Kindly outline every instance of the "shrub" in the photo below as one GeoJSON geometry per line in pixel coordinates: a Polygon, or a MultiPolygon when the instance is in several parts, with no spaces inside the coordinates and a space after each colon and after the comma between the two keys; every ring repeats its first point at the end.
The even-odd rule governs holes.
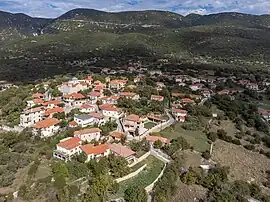
{"type": "Polygon", "coordinates": [[[255,148],[255,146],[253,145],[244,145],[244,149],[245,148],[249,150],[254,150],[255,148]]]}
{"type": "Polygon", "coordinates": [[[241,143],[239,139],[234,139],[233,138],[232,143],[236,145],[241,145],[241,143]]]}
{"type": "Polygon", "coordinates": [[[213,132],[209,132],[207,135],[207,138],[213,142],[215,142],[218,137],[217,133],[213,132]]]}
{"type": "Polygon", "coordinates": [[[211,157],[210,151],[208,150],[207,150],[202,153],[202,157],[206,159],[207,160],[209,160],[211,157]]]}

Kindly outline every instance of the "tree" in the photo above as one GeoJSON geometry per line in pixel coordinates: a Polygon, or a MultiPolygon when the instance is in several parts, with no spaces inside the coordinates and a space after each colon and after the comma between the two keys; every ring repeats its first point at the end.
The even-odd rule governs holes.
{"type": "Polygon", "coordinates": [[[53,114],[53,118],[59,119],[60,120],[65,119],[65,113],[64,112],[61,112],[53,114]]]}
{"type": "Polygon", "coordinates": [[[164,144],[160,141],[162,140],[158,140],[156,141],[155,141],[153,145],[155,147],[153,148],[160,149],[161,149],[163,145],[164,144]]]}
{"type": "Polygon", "coordinates": [[[213,132],[210,132],[207,134],[207,138],[213,142],[215,142],[216,141],[218,137],[217,133],[213,132]]]}
{"type": "Polygon", "coordinates": [[[209,160],[211,157],[210,151],[208,150],[207,150],[202,153],[202,157],[206,159],[207,160],[209,160]]]}
{"type": "Polygon", "coordinates": [[[81,163],[85,163],[87,159],[87,157],[84,153],[83,151],[82,153],[76,156],[76,160],[81,163]]]}
{"type": "Polygon", "coordinates": [[[146,202],[147,200],[147,194],[144,188],[137,185],[133,186],[132,186],[128,188],[127,189],[124,193],[124,199],[128,202],[146,202]]]}
{"type": "Polygon", "coordinates": [[[106,96],[111,96],[112,94],[110,90],[108,89],[104,89],[103,94],[106,96]]]}
{"type": "Polygon", "coordinates": [[[186,184],[189,185],[195,184],[197,180],[197,177],[195,172],[191,169],[192,170],[190,170],[182,175],[181,177],[181,181],[186,184]]]}

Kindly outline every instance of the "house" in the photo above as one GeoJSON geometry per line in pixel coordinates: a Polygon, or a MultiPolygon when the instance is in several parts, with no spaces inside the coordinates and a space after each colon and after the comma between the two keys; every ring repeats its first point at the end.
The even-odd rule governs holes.
{"type": "Polygon", "coordinates": [[[126,147],[119,144],[109,144],[108,146],[110,150],[111,153],[117,156],[121,156],[121,157],[125,158],[125,159],[128,163],[129,164],[133,163],[135,161],[136,157],[135,158],[136,153],[132,150],[126,147]]]}
{"type": "Polygon", "coordinates": [[[151,95],[151,100],[156,101],[162,102],[164,99],[164,97],[159,95],[151,95]]]}
{"type": "Polygon", "coordinates": [[[157,87],[161,88],[165,88],[167,86],[162,82],[156,82],[157,87]]]}
{"type": "Polygon", "coordinates": [[[114,106],[115,105],[106,104],[102,104],[104,105],[100,105],[99,108],[100,108],[102,113],[104,116],[113,118],[117,119],[121,117],[122,115],[123,114],[121,109],[114,106]]]}
{"type": "Polygon", "coordinates": [[[101,94],[102,93],[93,91],[88,93],[89,100],[91,104],[96,104],[96,103],[101,96],[101,94]]]}
{"type": "Polygon", "coordinates": [[[135,77],[133,81],[135,82],[133,83],[139,83],[140,81],[140,77],[135,77]]]}
{"type": "Polygon", "coordinates": [[[42,99],[33,99],[35,100],[31,100],[27,101],[27,107],[30,107],[31,108],[35,106],[42,105],[42,103],[46,102],[42,99]]]}
{"type": "Polygon", "coordinates": [[[150,70],[149,73],[151,76],[158,75],[162,75],[162,71],[160,70],[150,70]]]}
{"type": "Polygon", "coordinates": [[[138,94],[131,92],[122,92],[118,95],[121,97],[124,97],[128,99],[136,100],[140,100],[138,99],[140,98],[138,94]]]}
{"type": "Polygon", "coordinates": [[[125,135],[125,134],[121,132],[115,131],[116,132],[112,132],[110,135],[114,140],[119,141],[126,136],[125,135]]]}
{"type": "Polygon", "coordinates": [[[149,120],[155,123],[161,123],[166,122],[166,119],[163,117],[151,114],[148,114],[147,116],[148,120],[149,120]]]}
{"type": "Polygon", "coordinates": [[[233,93],[229,90],[225,89],[224,90],[218,91],[217,94],[220,95],[229,95],[233,93]]]}
{"type": "Polygon", "coordinates": [[[133,114],[126,116],[123,121],[124,131],[126,131],[130,133],[130,134],[134,136],[142,134],[144,126],[144,123],[142,119],[137,115],[133,114]]]}
{"type": "Polygon", "coordinates": [[[108,145],[107,144],[103,144],[95,146],[91,144],[85,144],[87,145],[82,145],[80,148],[83,153],[87,156],[87,158],[86,162],[90,161],[92,159],[97,159],[102,157],[107,156],[110,154],[110,150],[108,145]]]}
{"type": "Polygon", "coordinates": [[[179,101],[184,105],[191,104],[196,104],[195,101],[189,98],[183,98],[179,101]]]}
{"type": "Polygon", "coordinates": [[[182,109],[177,109],[173,108],[172,111],[172,113],[177,121],[184,122],[185,120],[186,115],[187,117],[187,111],[182,109]]]}
{"type": "Polygon", "coordinates": [[[42,137],[49,137],[54,135],[58,131],[60,127],[59,126],[60,121],[58,119],[52,118],[48,118],[40,121],[36,123],[35,124],[33,127],[33,134],[38,135],[42,137]]]}
{"type": "Polygon", "coordinates": [[[59,89],[63,94],[64,95],[80,92],[79,91],[87,90],[88,88],[88,84],[87,82],[83,80],[79,80],[75,77],[73,78],[69,81],[65,83],[62,84],[59,89]]]}
{"type": "Polygon", "coordinates": [[[89,85],[87,86],[91,86],[93,82],[93,80],[92,76],[88,76],[85,80],[85,82],[89,85]]]}
{"type": "Polygon", "coordinates": [[[159,136],[152,136],[148,135],[147,137],[146,135],[146,140],[152,145],[157,141],[159,140],[160,141],[164,144],[169,144],[170,142],[170,140],[166,138],[159,136]]]}
{"type": "Polygon", "coordinates": [[[119,90],[125,87],[125,86],[128,81],[129,80],[111,80],[109,84],[109,87],[110,89],[119,90]]]}
{"type": "Polygon", "coordinates": [[[106,120],[103,118],[105,118],[103,114],[94,112],[92,112],[88,114],[92,117],[93,120],[93,123],[98,125],[98,126],[102,125],[106,123],[106,120]]]}
{"type": "Polygon", "coordinates": [[[104,91],[105,86],[103,85],[97,85],[99,86],[95,86],[93,89],[94,92],[99,92],[102,96],[104,91]]]}
{"type": "Polygon", "coordinates": [[[246,88],[252,90],[258,91],[259,89],[259,87],[257,83],[248,83],[247,85],[246,83],[246,88]]]}
{"type": "Polygon", "coordinates": [[[71,106],[79,107],[87,102],[87,100],[85,96],[80,93],[74,93],[70,94],[64,95],[63,99],[64,101],[65,102],[71,106]]]}
{"type": "Polygon", "coordinates": [[[22,127],[29,127],[42,120],[43,118],[43,114],[45,110],[44,107],[36,107],[38,108],[33,108],[24,110],[22,114],[20,116],[20,124],[18,124],[22,127]]]}
{"type": "Polygon", "coordinates": [[[107,96],[109,97],[104,97],[100,98],[100,99],[103,105],[104,104],[113,104],[111,105],[117,104],[119,99],[120,99],[120,96],[107,96]]]}
{"type": "Polygon", "coordinates": [[[79,137],[69,137],[59,141],[61,142],[56,145],[56,150],[54,150],[53,155],[53,157],[57,158],[61,160],[67,161],[71,159],[71,157],[80,153],[81,152],[80,147],[80,146],[82,142],[79,137]]]}
{"type": "Polygon", "coordinates": [[[90,104],[82,104],[80,108],[80,112],[85,113],[95,112],[96,109],[94,108],[96,107],[90,104]]]}
{"type": "Polygon", "coordinates": [[[77,131],[74,132],[74,137],[78,137],[79,138],[83,141],[86,141],[90,143],[93,140],[98,141],[100,139],[101,135],[101,130],[98,128],[87,128],[89,129],[84,129],[77,131]]]}
{"type": "Polygon", "coordinates": [[[189,86],[192,91],[196,91],[200,90],[203,86],[204,85],[200,83],[196,83],[194,84],[193,84],[189,86]]]}
{"type": "Polygon", "coordinates": [[[38,93],[36,93],[32,95],[32,98],[37,99],[43,99],[44,98],[44,94],[38,93]]]}
{"type": "Polygon", "coordinates": [[[58,106],[64,103],[60,100],[50,100],[41,104],[43,105],[43,106],[47,108],[53,108],[58,106]]]}
{"type": "Polygon", "coordinates": [[[69,126],[70,128],[74,128],[78,127],[78,125],[75,121],[71,121],[70,123],[69,121],[69,126]]]}
{"type": "Polygon", "coordinates": [[[64,108],[60,107],[55,107],[50,109],[49,109],[44,112],[44,116],[47,117],[48,117],[52,118],[54,114],[59,113],[64,113],[65,112],[64,108]]]}
{"type": "Polygon", "coordinates": [[[78,125],[78,126],[82,127],[86,127],[90,125],[93,125],[95,123],[95,119],[90,115],[86,114],[82,114],[80,115],[74,116],[74,120],[78,125]]]}
{"type": "Polygon", "coordinates": [[[270,119],[270,110],[267,110],[262,108],[258,108],[258,112],[265,120],[269,121],[270,119]]]}

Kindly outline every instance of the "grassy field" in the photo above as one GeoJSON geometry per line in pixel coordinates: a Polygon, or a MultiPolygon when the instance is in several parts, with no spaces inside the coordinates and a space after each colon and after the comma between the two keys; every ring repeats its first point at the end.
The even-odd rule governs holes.
{"type": "Polygon", "coordinates": [[[144,124],[144,127],[149,130],[149,129],[153,128],[156,124],[152,122],[146,122],[148,123],[144,124]]]}
{"type": "Polygon", "coordinates": [[[205,134],[201,131],[191,131],[185,130],[181,127],[181,123],[177,123],[174,127],[167,128],[164,130],[160,132],[162,136],[167,138],[172,139],[179,137],[183,137],[189,142],[191,146],[193,146],[195,150],[201,152],[206,150],[210,148],[210,146],[207,141],[209,141],[208,140],[205,134]]]}
{"type": "Polygon", "coordinates": [[[151,184],[158,176],[162,170],[164,166],[164,163],[161,161],[152,156],[150,156],[142,162],[141,161],[142,165],[146,163],[147,163],[147,167],[136,176],[125,181],[119,183],[119,189],[117,193],[113,196],[111,197],[114,198],[123,197],[124,195],[125,190],[129,187],[135,185],[139,185],[143,187],[145,187],[151,184]]]}

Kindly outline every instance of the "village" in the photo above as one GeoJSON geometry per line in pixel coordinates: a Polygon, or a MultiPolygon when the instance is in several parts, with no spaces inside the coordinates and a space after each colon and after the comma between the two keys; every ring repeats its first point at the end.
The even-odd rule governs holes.
{"type": "MultiPolygon", "coordinates": [[[[252,81],[248,79],[249,75],[238,77],[231,75],[217,76],[210,71],[206,71],[200,74],[195,70],[180,72],[164,72],[158,69],[148,71],[136,63],[130,67],[120,72],[114,69],[104,68],[100,74],[93,73],[72,75],[63,77],[56,82],[52,79],[40,82],[32,86],[30,94],[26,100],[25,107],[19,115],[19,124],[12,127],[6,126],[1,126],[3,130],[21,132],[30,130],[32,135],[41,139],[54,141],[52,156],[53,161],[62,163],[77,162],[89,165],[94,161],[104,161],[104,158],[112,159],[118,157],[125,161],[126,171],[113,179],[120,187],[117,193],[108,198],[112,200],[122,200],[124,193],[128,186],[136,183],[146,176],[154,176],[140,183],[144,188],[151,195],[155,185],[166,170],[168,164],[173,161],[178,150],[191,149],[192,153],[201,156],[199,167],[206,171],[215,167],[217,163],[211,159],[212,151],[216,147],[212,135],[216,127],[220,126],[221,122],[226,122],[225,114],[233,121],[235,116],[226,111],[225,104],[240,99],[242,94],[258,95],[266,92],[270,84],[266,78],[263,82],[252,81]],[[227,101],[223,103],[221,98],[227,101]]],[[[263,106],[258,108],[255,113],[259,115],[261,123],[267,123],[270,119],[270,110],[263,106]]],[[[239,145],[239,141],[225,135],[217,129],[218,138],[239,145]]],[[[82,176],[74,181],[86,179],[86,176],[82,176]]],[[[269,155],[267,148],[262,154],[269,155]]],[[[247,129],[238,129],[242,131],[247,129]]]]}

